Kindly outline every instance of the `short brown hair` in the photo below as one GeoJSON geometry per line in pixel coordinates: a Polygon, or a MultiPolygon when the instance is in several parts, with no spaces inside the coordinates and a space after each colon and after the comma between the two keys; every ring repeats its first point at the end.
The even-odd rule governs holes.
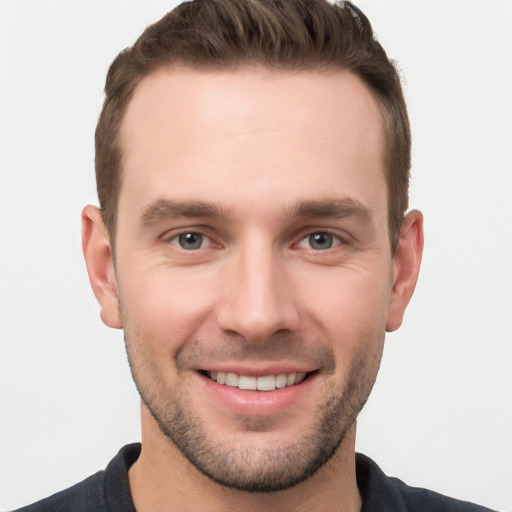
{"type": "Polygon", "coordinates": [[[261,65],[268,68],[297,70],[308,69],[346,69],[360,77],[373,93],[381,108],[386,134],[385,160],[388,190],[388,219],[391,248],[396,249],[405,212],[408,206],[408,190],[410,166],[410,127],[398,73],[374,35],[369,21],[359,9],[349,2],[330,3],[326,0],[195,0],[180,5],[145,30],[133,46],[122,51],[113,62],[108,72],[105,88],[106,97],[96,130],[96,156],[95,160],[97,188],[103,218],[113,244],[115,236],[118,197],[122,179],[122,154],[119,138],[120,127],[129,102],[138,83],[155,69],[172,64],[182,64],[193,68],[224,69],[261,65]]]}

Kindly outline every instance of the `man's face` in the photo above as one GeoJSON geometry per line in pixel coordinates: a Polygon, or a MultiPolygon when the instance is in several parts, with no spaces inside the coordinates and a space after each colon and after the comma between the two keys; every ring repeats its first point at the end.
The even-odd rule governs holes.
{"type": "Polygon", "coordinates": [[[122,125],[123,172],[118,211],[116,277],[121,315],[132,373],[144,403],[163,432],[197,468],[221,484],[245,490],[279,490],[298,483],[322,466],[334,453],[362,407],[374,383],[382,351],[394,274],[387,227],[387,196],[383,155],[383,128],[379,106],[360,80],[348,72],[278,72],[261,69],[211,73],[184,69],[160,70],[139,83],[122,125]]]}

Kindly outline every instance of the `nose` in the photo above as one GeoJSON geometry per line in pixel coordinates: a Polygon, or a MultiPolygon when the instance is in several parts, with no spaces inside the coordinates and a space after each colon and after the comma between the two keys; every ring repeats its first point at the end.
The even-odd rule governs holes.
{"type": "Polygon", "coordinates": [[[223,290],[222,297],[217,310],[217,322],[220,329],[231,334],[235,333],[243,337],[247,341],[256,343],[266,341],[277,333],[297,331],[300,316],[289,278],[289,271],[286,267],[285,257],[273,254],[272,248],[264,249],[260,247],[248,247],[235,253],[223,273],[223,290]]]}

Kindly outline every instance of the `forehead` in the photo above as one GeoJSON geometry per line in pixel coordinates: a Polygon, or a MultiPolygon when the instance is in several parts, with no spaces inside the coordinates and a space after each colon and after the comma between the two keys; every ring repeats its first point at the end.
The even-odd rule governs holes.
{"type": "Polygon", "coordinates": [[[123,155],[123,172],[120,201],[133,205],[167,195],[188,199],[204,199],[229,203],[235,189],[238,198],[246,194],[248,201],[279,193],[275,199],[285,203],[289,196],[302,191],[303,195],[353,195],[358,188],[380,197],[385,189],[383,154],[384,131],[380,108],[372,94],[359,78],[347,71],[279,71],[264,69],[244,69],[233,71],[208,71],[185,68],[168,68],[159,70],[144,78],[135,90],[121,127],[121,143],[123,155]]]}
{"type": "Polygon", "coordinates": [[[338,137],[336,143],[351,143],[360,137],[362,131],[381,140],[368,140],[379,147],[382,139],[382,117],[380,109],[371,91],[359,78],[349,71],[341,70],[278,71],[266,68],[243,68],[230,71],[198,70],[185,67],[159,68],[143,79],[138,85],[128,106],[121,129],[122,140],[129,143],[131,135],[137,137],[137,127],[144,123],[166,130],[174,135],[182,134],[183,138],[201,127],[208,141],[228,135],[236,135],[250,127],[239,124],[250,121],[253,131],[284,127],[289,131],[291,123],[296,123],[297,131],[304,128],[304,124],[309,123],[311,129],[323,137],[338,137]],[[364,123],[371,119],[372,127],[364,123]],[[343,112],[343,120],[338,116],[343,112]]]}

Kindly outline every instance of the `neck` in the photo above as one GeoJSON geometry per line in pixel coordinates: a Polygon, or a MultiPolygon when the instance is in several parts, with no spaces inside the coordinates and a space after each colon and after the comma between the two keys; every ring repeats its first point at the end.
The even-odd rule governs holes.
{"type": "Polygon", "coordinates": [[[229,489],[214,482],[197,470],[161,432],[149,413],[143,408],[142,449],[140,457],[129,470],[130,489],[137,512],[156,512],[190,510],[191,503],[196,512],[240,511],[249,512],[288,512],[337,511],[356,512],[360,511],[362,502],[358,491],[355,470],[355,423],[351,428],[333,457],[316,473],[303,482],[287,490],[270,493],[255,493],[229,489]]]}

